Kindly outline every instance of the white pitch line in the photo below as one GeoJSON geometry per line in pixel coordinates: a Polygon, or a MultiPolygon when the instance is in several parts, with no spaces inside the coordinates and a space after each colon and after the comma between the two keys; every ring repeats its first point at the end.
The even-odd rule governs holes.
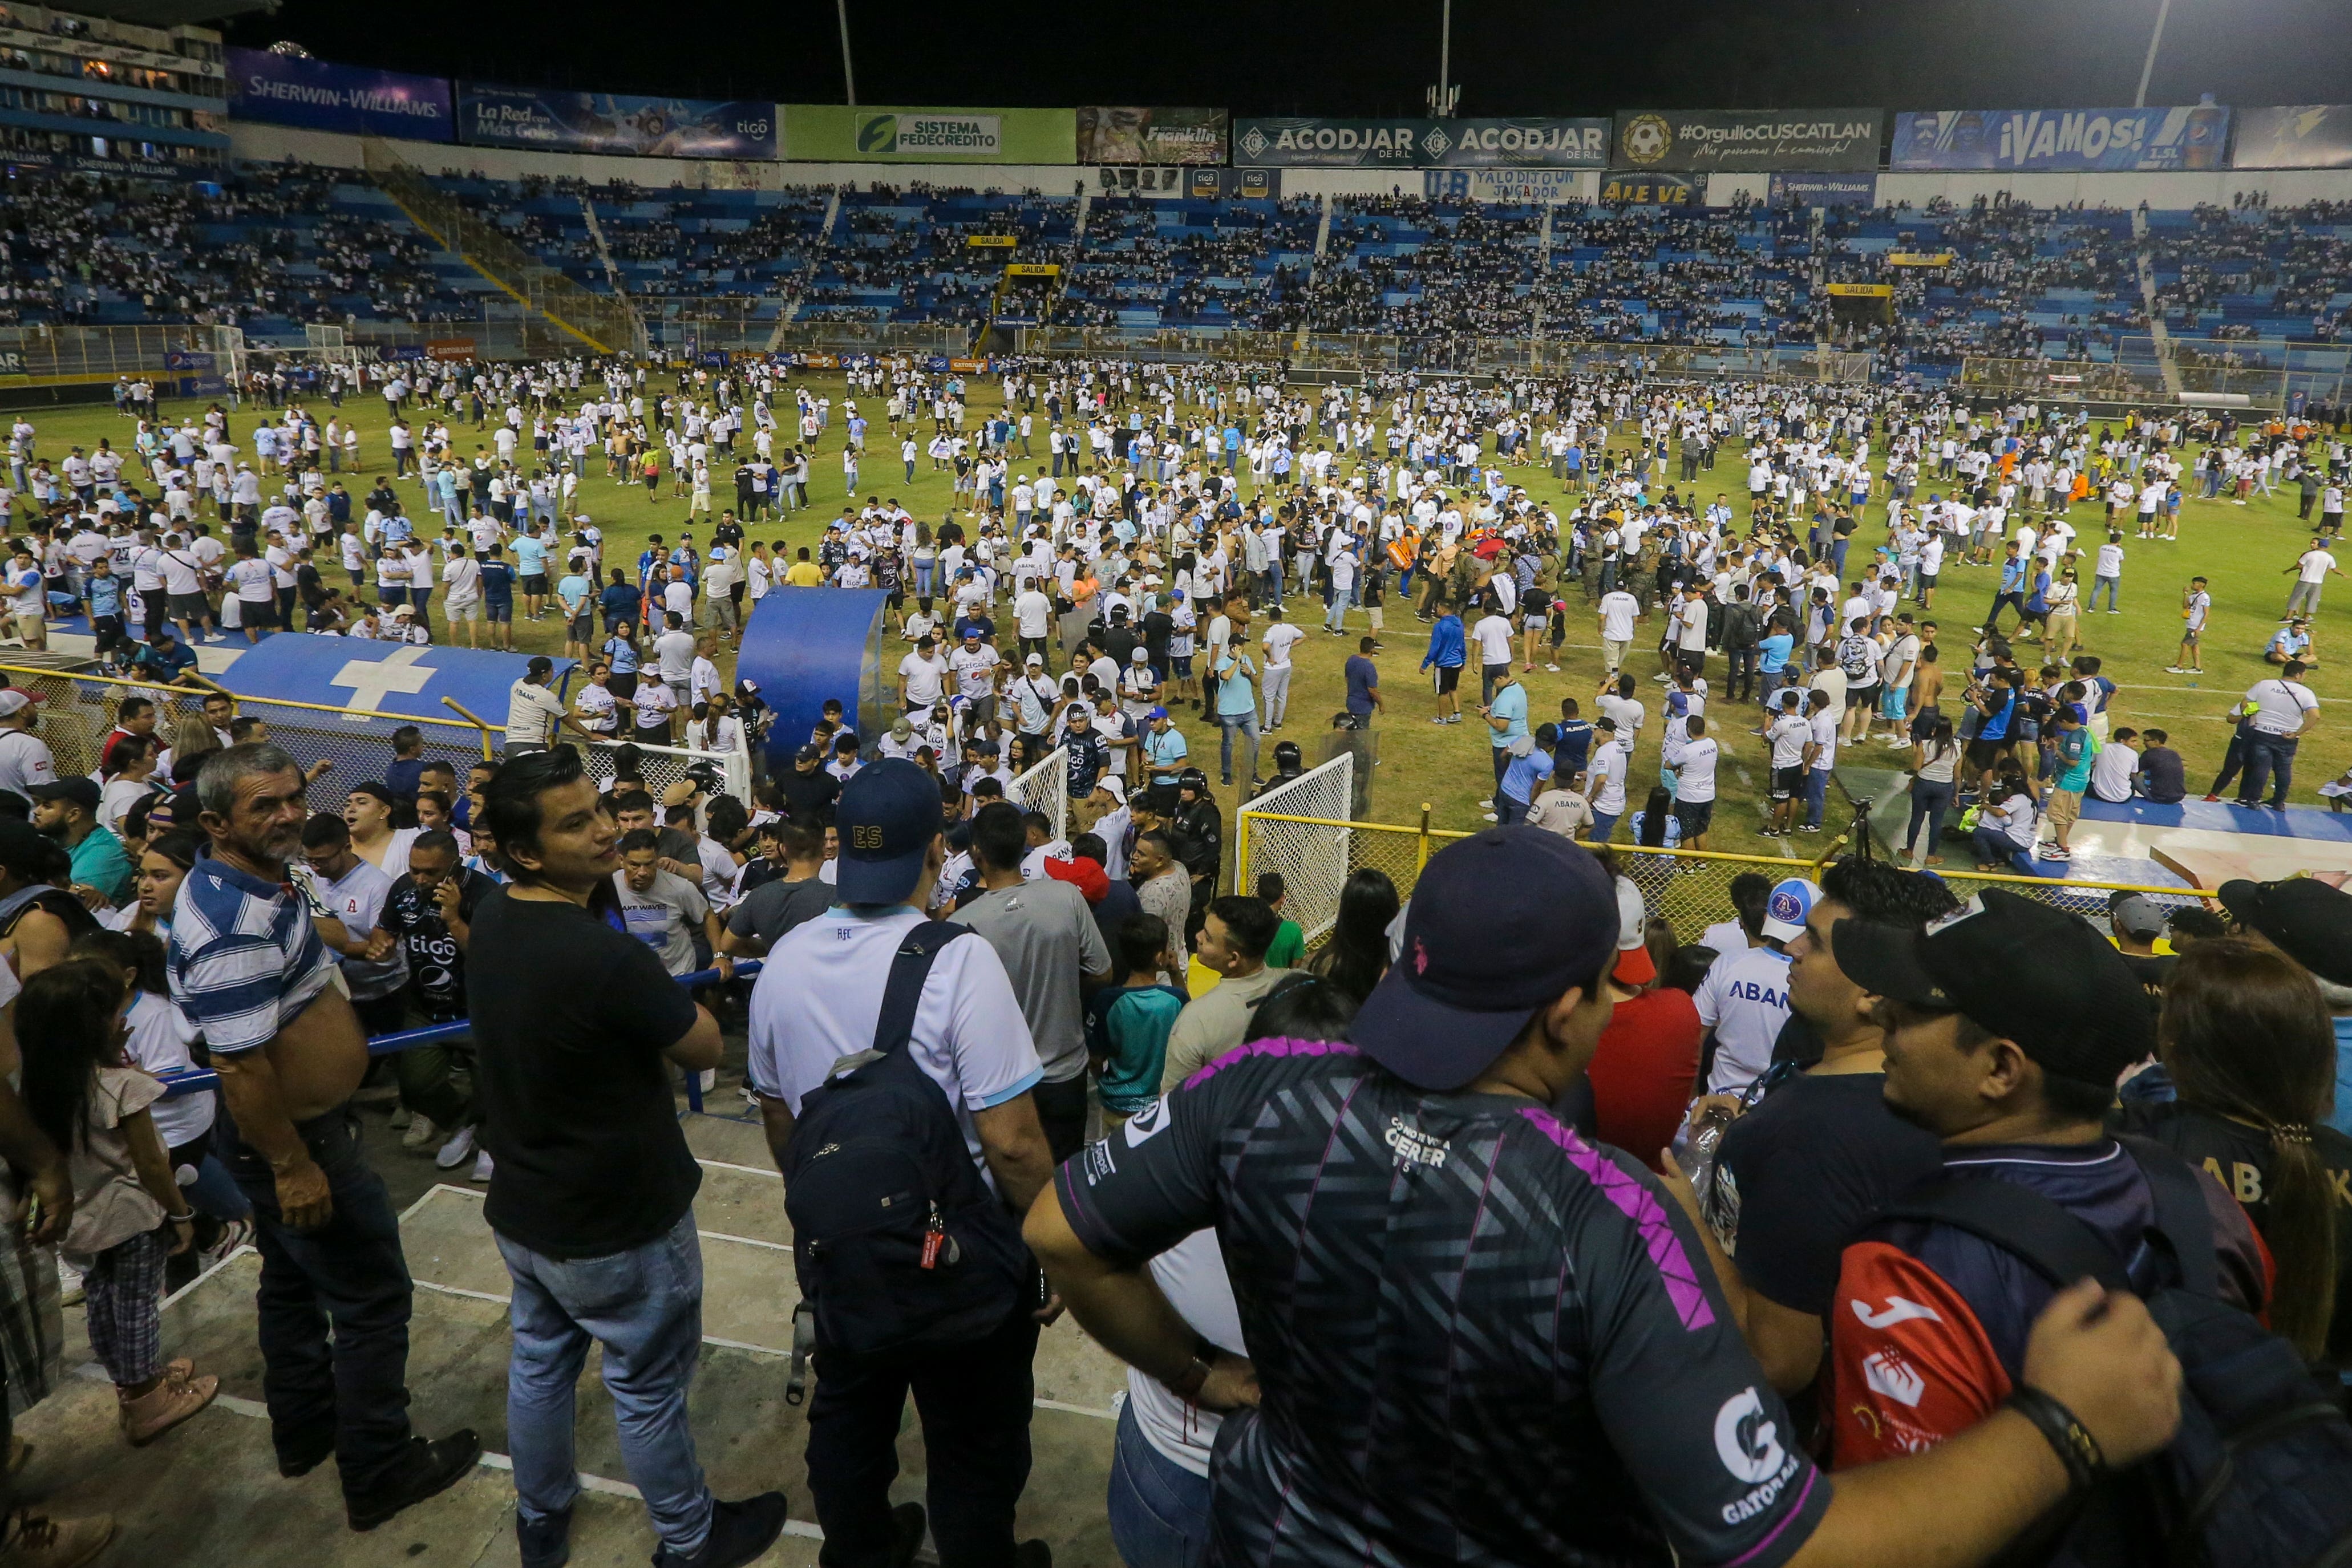
{"type": "Polygon", "coordinates": [[[782,1174],[772,1168],[749,1166],[724,1161],[698,1157],[697,1163],[706,1167],[761,1176],[781,1182],[782,1174]]]}

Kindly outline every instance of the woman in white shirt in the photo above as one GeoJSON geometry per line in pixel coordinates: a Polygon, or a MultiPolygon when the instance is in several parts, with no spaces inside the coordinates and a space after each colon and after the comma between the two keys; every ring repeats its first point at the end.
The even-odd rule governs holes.
{"type": "Polygon", "coordinates": [[[161,791],[154,780],[161,753],[161,742],[152,736],[126,735],[119,737],[108,752],[103,764],[112,769],[103,784],[98,816],[99,824],[120,838],[122,818],[138,800],[161,791]]]}
{"type": "Polygon", "coordinates": [[[1912,749],[1911,816],[1903,847],[1915,867],[1942,864],[1942,857],[1933,852],[1940,841],[1945,816],[1956,790],[1955,769],[1963,750],[1948,717],[1937,713],[1927,717],[1926,731],[1915,739],[1912,749]],[[1927,829],[1924,847],[1920,843],[1922,824],[1927,829]]]}

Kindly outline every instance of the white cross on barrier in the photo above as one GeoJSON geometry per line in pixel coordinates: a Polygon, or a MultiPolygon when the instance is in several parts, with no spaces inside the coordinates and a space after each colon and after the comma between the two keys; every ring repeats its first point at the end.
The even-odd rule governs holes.
{"type": "MultiPolygon", "coordinates": [[[[423,691],[435,673],[432,667],[417,664],[428,648],[415,645],[404,647],[380,661],[354,659],[346,662],[328,685],[352,687],[355,693],[346,706],[362,713],[377,713],[385,695],[394,693],[411,695],[423,691]]],[[[363,722],[348,715],[349,722],[363,722]]]]}

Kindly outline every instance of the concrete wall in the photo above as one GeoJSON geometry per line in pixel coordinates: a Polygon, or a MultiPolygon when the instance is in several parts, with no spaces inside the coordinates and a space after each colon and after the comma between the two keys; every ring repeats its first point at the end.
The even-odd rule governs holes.
{"type": "MultiPolygon", "coordinates": [[[[506,180],[531,174],[603,182],[618,178],[647,188],[734,189],[916,183],[1010,192],[1034,189],[1056,196],[1099,186],[1098,170],[1064,165],[817,163],[673,160],[570,154],[418,142],[394,142],[398,155],[430,174],[451,169],[506,180]]],[[[2043,207],[2072,204],[2186,209],[2200,204],[2227,205],[2242,192],[2266,193],[2273,206],[2286,206],[2315,200],[2352,201],[2352,170],[2228,171],[2195,173],[1880,173],[1875,182],[1879,204],[1907,202],[1916,208],[1939,196],[1961,204],[2005,193],[2043,207]]],[[[234,157],[262,162],[291,158],[320,166],[362,168],[360,138],[235,120],[230,126],[234,157]]],[[[1284,196],[1421,195],[1430,188],[1429,174],[1449,179],[1453,171],[1366,169],[1284,169],[1279,177],[1284,196]]],[[[1706,199],[1712,205],[1727,205],[1743,193],[1754,201],[1768,199],[1770,177],[1761,173],[1705,176],[1706,199]]],[[[1572,179],[1576,196],[1592,200],[1601,176],[1589,172],[1572,179]]],[[[1468,193],[1475,196],[1508,172],[1470,172],[1468,193]]]]}

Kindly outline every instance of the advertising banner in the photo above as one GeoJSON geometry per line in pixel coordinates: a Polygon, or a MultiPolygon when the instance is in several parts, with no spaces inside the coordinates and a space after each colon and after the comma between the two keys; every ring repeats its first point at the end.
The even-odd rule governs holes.
{"type": "Polygon", "coordinates": [[[2056,172],[2196,171],[2221,168],[2229,139],[2231,110],[2206,102],[2194,107],[2021,110],[1952,110],[1898,113],[1889,166],[1899,171],[1979,170],[2056,172]]]}
{"type": "Polygon", "coordinates": [[[1005,266],[1004,276],[1017,277],[1052,277],[1059,276],[1062,268],[1056,264],[1025,263],[1015,263],[1005,266]]]}
{"type": "Polygon", "coordinates": [[[1424,195],[1431,200],[1447,199],[1538,205],[1591,200],[1598,175],[1589,170],[1513,169],[1504,170],[1436,169],[1423,171],[1424,195]]]}
{"type": "Polygon", "coordinates": [[[452,86],[448,79],[344,66],[230,46],[226,51],[229,82],[229,112],[234,119],[346,133],[366,133],[404,140],[447,142],[456,139],[452,86]]]}
{"type": "Polygon", "coordinates": [[[211,372],[216,369],[216,356],[209,351],[167,350],[165,354],[165,369],[170,371],[211,372]]]}
{"type": "Polygon", "coordinates": [[[2277,168],[2326,168],[2352,166],[2352,105],[2306,105],[2238,109],[2235,112],[2237,123],[2232,166],[2243,169],[2277,168]]]}
{"type": "Polygon", "coordinates": [[[1457,167],[1601,168],[1606,166],[1610,123],[1604,119],[1473,118],[1437,120],[1310,117],[1248,119],[1238,121],[1234,141],[1234,162],[1246,166],[1429,168],[1457,167]]]}
{"type": "Polygon", "coordinates": [[[1892,299],[1893,286],[1886,284],[1832,282],[1825,286],[1825,292],[1832,297],[1892,299]]]}
{"type": "Polygon", "coordinates": [[[1699,193],[1690,180],[1675,175],[1610,174],[1601,183],[1599,200],[1605,204],[1678,206],[1696,204],[1699,193]]]}
{"type": "Polygon", "coordinates": [[[1281,193],[1280,170],[1193,167],[1189,172],[1189,194],[1197,200],[1278,199],[1281,193]]]}
{"type": "Polygon", "coordinates": [[[1622,111],[1616,116],[1612,167],[1629,170],[1660,170],[1692,172],[1797,171],[1875,171],[1885,114],[1876,109],[1840,108],[1793,110],[1622,111]]]}
{"type": "Polygon", "coordinates": [[[473,358],[477,351],[477,340],[469,337],[436,340],[428,340],[425,345],[425,358],[434,361],[464,361],[473,358]]]}
{"type": "Polygon", "coordinates": [[[772,160],[777,156],[776,106],[768,100],[724,102],[511,87],[460,81],[457,85],[459,141],[475,145],[649,157],[772,160]]]}
{"type": "Polygon", "coordinates": [[[1885,254],[1885,260],[1889,267],[1930,268],[1948,267],[1956,260],[1956,253],[1950,250],[1934,252],[1916,252],[1890,251],[1885,254]]]}
{"type": "Polygon", "coordinates": [[[1077,163],[1075,110],[941,109],[791,104],[780,106],[784,159],[803,162],[968,162],[1069,164],[1077,163]]]}
{"type": "Polygon", "coordinates": [[[1843,205],[1870,206],[1875,204],[1875,174],[1775,174],[1770,177],[1769,198],[1770,206],[1829,207],[1843,205]]]}
{"type": "Polygon", "coordinates": [[[1226,110],[1126,107],[1082,107],[1076,110],[1076,162],[1086,164],[1126,163],[1218,165],[1226,162],[1229,136],[1229,118],[1226,110]]]}

